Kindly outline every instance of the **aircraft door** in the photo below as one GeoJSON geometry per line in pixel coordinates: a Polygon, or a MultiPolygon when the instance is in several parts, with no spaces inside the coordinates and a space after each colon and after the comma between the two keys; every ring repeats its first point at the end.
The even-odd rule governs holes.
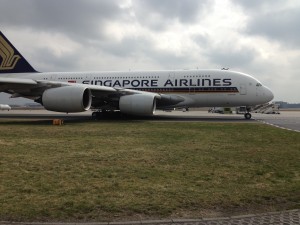
{"type": "Polygon", "coordinates": [[[57,77],[57,75],[55,74],[51,74],[50,79],[53,81],[55,81],[57,77]]]}
{"type": "Polygon", "coordinates": [[[247,89],[245,84],[240,84],[240,95],[246,95],[247,93],[247,89]]]}
{"type": "Polygon", "coordinates": [[[174,88],[173,88],[175,85],[175,72],[170,72],[168,78],[171,82],[172,82],[173,86],[169,88],[169,92],[173,92],[174,88]]]}

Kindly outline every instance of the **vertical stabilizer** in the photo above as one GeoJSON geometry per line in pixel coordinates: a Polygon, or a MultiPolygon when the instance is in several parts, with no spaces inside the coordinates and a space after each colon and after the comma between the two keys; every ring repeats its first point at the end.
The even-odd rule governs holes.
{"type": "Polygon", "coordinates": [[[0,74],[3,73],[28,73],[37,72],[27,61],[18,51],[10,42],[4,35],[0,30],[0,74]]]}

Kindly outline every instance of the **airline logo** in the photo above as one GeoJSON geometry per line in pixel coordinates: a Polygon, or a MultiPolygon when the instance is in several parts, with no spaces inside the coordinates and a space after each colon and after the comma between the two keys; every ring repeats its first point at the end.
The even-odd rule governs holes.
{"type": "Polygon", "coordinates": [[[9,70],[14,69],[18,61],[21,57],[19,55],[15,54],[14,50],[1,35],[0,38],[0,70],[9,70]],[[1,59],[2,57],[2,61],[1,59]]]}
{"type": "MultiPolygon", "coordinates": [[[[232,81],[231,78],[219,79],[207,79],[209,78],[202,79],[198,78],[200,79],[175,79],[173,80],[169,79],[165,81],[163,87],[223,87],[227,87],[232,85],[232,81]]],[[[137,79],[131,80],[123,79],[125,80],[121,80],[115,79],[117,80],[85,80],[81,83],[85,84],[98,85],[102,86],[117,87],[158,87],[158,80],[156,79],[146,80],[142,79],[142,80],[137,79]]]]}

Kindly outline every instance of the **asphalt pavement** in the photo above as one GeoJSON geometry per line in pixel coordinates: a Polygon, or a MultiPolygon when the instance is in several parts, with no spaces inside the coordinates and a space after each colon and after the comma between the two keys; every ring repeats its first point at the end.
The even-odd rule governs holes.
{"type": "Polygon", "coordinates": [[[259,214],[246,215],[229,217],[215,218],[188,219],[176,219],[154,220],[126,221],[112,222],[103,222],[71,223],[49,222],[45,223],[39,222],[8,222],[4,221],[0,222],[0,225],[300,225],[300,209],[295,209],[297,210],[293,210],[278,212],[274,212],[259,214]]]}

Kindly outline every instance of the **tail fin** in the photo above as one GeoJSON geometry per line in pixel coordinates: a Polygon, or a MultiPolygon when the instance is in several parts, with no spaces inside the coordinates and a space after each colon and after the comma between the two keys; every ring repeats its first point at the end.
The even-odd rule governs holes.
{"type": "Polygon", "coordinates": [[[27,61],[18,51],[10,42],[4,35],[0,30],[0,74],[3,73],[28,73],[37,72],[27,61]]]}

